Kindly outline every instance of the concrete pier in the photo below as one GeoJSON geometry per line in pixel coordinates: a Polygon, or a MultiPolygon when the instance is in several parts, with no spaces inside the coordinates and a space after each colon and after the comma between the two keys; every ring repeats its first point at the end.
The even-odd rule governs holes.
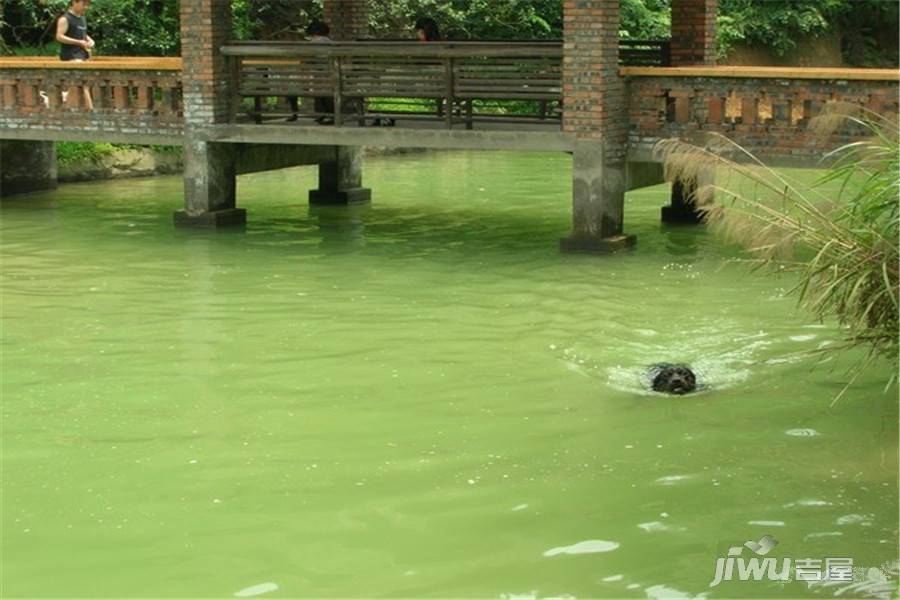
{"type": "Polygon", "coordinates": [[[627,248],[635,244],[635,236],[623,234],[624,195],[626,190],[626,177],[624,164],[609,161],[604,142],[590,139],[581,139],[576,142],[573,158],[573,215],[572,234],[559,242],[562,251],[580,251],[606,253],[627,248]]]}
{"type": "Polygon", "coordinates": [[[319,163],[319,189],[309,191],[309,200],[311,204],[328,205],[343,205],[367,203],[371,201],[371,190],[362,186],[362,151],[360,147],[354,146],[336,146],[334,150],[334,159],[319,163]]]}
{"type": "Polygon", "coordinates": [[[53,189],[57,188],[57,162],[54,142],[34,141],[0,140],[0,197],[8,196],[53,189]]]}
{"type": "Polygon", "coordinates": [[[246,220],[246,211],[236,208],[236,184],[237,154],[233,145],[191,140],[184,145],[185,159],[184,188],[185,200],[185,209],[175,213],[175,225],[187,227],[218,227],[244,224],[246,220]]]}
{"type": "Polygon", "coordinates": [[[676,180],[672,182],[670,205],[661,208],[661,219],[664,224],[695,225],[703,223],[703,212],[696,209],[697,193],[701,187],[713,184],[716,176],[713,172],[703,171],[697,179],[688,181],[676,180]]]}

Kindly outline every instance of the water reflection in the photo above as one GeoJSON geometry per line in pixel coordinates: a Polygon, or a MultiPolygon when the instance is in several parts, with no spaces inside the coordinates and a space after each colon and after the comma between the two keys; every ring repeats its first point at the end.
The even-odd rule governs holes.
{"type": "Polygon", "coordinates": [[[319,246],[324,249],[349,251],[361,249],[366,246],[367,242],[365,237],[366,221],[372,210],[371,204],[363,204],[347,206],[331,206],[309,205],[309,218],[317,225],[320,236],[319,246]]]}

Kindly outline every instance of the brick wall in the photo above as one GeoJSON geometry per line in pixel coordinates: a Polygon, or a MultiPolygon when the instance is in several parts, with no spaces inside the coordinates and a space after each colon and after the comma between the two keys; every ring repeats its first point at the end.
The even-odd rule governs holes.
{"type": "Polygon", "coordinates": [[[810,128],[810,119],[820,114],[826,103],[833,100],[859,104],[881,114],[898,114],[898,81],[815,79],[783,79],[755,77],[639,77],[628,77],[630,136],[631,151],[646,156],[658,140],[672,137],[691,138],[702,132],[719,132],[763,158],[795,159],[800,164],[810,164],[821,158],[823,153],[849,142],[865,139],[869,135],[861,127],[846,126],[826,140],[821,138],[810,128]]]}
{"type": "MultiPolygon", "coordinates": [[[[563,74],[564,99],[563,126],[564,130],[581,138],[603,139],[610,142],[608,152],[615,154],[615,146],[624,157],[624,141],[627,134],[627,124],[625,120],[625,85],[618,73],[619,0],[564,0],[564,51],[563,74]]],[[[618,157],[607,155],[610,160],[618,157]]]]}
{"type": "Polygon", "coordinates": [[[368,12],[368,0],[324,0],[323,9],[323,16],[325,21],[331,27],[331,37],[336,40],[343,40],[350,41],[360,38],[365,38],[369,37],[368,12]]]}
{"type": "Polygon", "coordinates": [[[182,46],[184,101],[185,118],[190,126],[226,122],[229,116],[231,80],[227,62],[218,50],[232,36],[232,16],[230,0],[181,0],[180,19],[182,46]]]}
{"type": "Polygon", "coordinates": [[[184,120],[182,105],[181,72],[176,70],[124,69],[56,69],[24,68],[6,70],[0,77],[0,121],[3,129],[20,132],[25,129],[43,137],[43,132],[58,131],[66,135],[78,134],[89,138],[94,133],[101,141],[108,134],[171,137],[182,136],[184,120]],[[82,87],[90,88],[94,109],[89,111],[83,104],[82,87]]]}
{"type": "Polygon", "coordinates": [[[714,65],[716,60],[716,21],[718,0],[671,0],[671,50],[672,66],[697,65],[714,65]]]}

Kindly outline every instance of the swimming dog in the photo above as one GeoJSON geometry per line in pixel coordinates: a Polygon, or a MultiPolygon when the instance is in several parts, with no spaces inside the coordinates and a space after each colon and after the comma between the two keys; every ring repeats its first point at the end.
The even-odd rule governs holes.
{"type": "Polygon", "coordinates": [[[696,376],[687,365],[680,364],[658,363],[650,367],[650,375],[653,391],[677,395],[683,395],[691,392],[696,389],[696,376]]]}

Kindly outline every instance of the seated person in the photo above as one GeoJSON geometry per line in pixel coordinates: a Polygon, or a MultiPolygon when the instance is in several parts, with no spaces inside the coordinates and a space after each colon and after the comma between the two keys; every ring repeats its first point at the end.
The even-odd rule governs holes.
{"type": "Polygon", "coordinates": [[[441,37],[438,25],[434,19],[430,17],[421,17],[415,21],[414,27],[418,40],[422,42],[426,42],[441,41],[441,37]]]}
{"type": "MultiPolygon", "coordinates": [[[[314,110],[318,115],[315,120],[321,124],[333,124],[334,120],[333,115],[335,111],[334,97],[323,96],[314,98],[314,110]]],[[[330,36],[330,28],[326,23],[319,21],[314,21],[307,27],[306,32],[309,42],[318,43],[328,43],[332,42],[330,36]]],[[[296,114],[296,106],[297,98],[293,98],[292,108],[296,114]]]]}

